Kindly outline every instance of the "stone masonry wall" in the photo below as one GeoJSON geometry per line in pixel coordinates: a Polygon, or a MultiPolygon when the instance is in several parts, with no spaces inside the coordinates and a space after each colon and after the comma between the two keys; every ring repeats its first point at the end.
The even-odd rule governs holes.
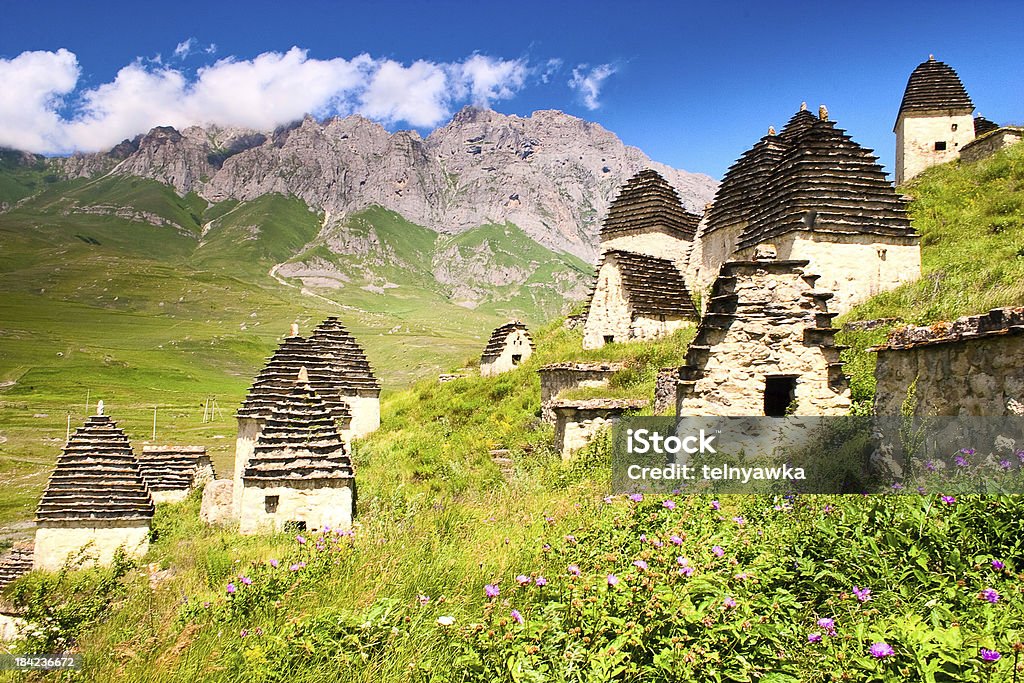
{"type": "Polygon", "coordinates": [[[349,483],[336,486],[294,488],[289,486],[246,486],[242,494],[240,532],[244,534],[283,530],[286,522],[305,521],[307,529],[321,529],[328,525],[333,529],[347,529],[351,527],[353,516],[353,489],[349,483]],[[268,496],[278,496],[276,512],[268,512],[266,502],[268,496]]]}
{"type": "Polygon", "coordinates": [[[98,521],[94,527],[52,526],[41,526],[36,530],[33,566],[35,570],[58,571],[63,567],[69,556],[75,556],[88,545],[86,555],[95,559],[95,564],[106,566],[112,565],[114,554],[122,546],[130,557],[142,557],[148,549],[150,529],[148,525],[129,525],[109,524],[101,526],[98,521]]]}
{"type": "Polygon", "coordinates": [[[542,417],[545,421],[555,422],[555,414],[550,404],[563,392],[571,389],[582,388],[594,388],[608,386],[611,376],[624,368],[621,364],[583,363],[562,363],[542,367],[538,372],[540,377],[542,417]]]}
{"type": "Polygon", "coordinates": [[[677,385],[679,378],[679,367],[660,368],[656,379],[654,409],[654,414],[659,415],[664,414],[675,408],[677,385]]]}
{"type": "Polygon", "coordinates": [[[1001,149],[1021,142],[1024,137],[1024,128],[1000,128],[978,138],[961,149],[960,157],[962,161],[970,163],[977,162],[994,154],[1001,149]]]}
{"type": "Polygon", "coordinates": [[[614,237],[604,239],[601,244],[602,251],[619,250],[652,256],[656,258],[667,259],[674,261],[680,269],[685,267],[692,243],[662,232],[645,232],[637,231],[631,234],[616,233],[614,237]]]}
{"type": "Polygon", "coordinates": [[[896,126],[896,163],[895,176],[897,185],[911,179],[929,167],[956,159],[960,153],[960,149],[974,139],[974,126],[972,113],[949,116],[937,113],[923,116],[906,114],[901,117],[896,126]],[[935,150],[935,144],[938,140],[946,142],[946,149],[941,151],[935,150]]]}
{"type": "Polygon", "coordinates": [[[597,278],[597,283],[584,327],[583,349],[601,348],[604,344],[606,335],[612,337],[617,341],[624,341],[629,338],[632,314],[624,291],[622,277],[614,264],[606,262],[602,266],[597,278]]]}

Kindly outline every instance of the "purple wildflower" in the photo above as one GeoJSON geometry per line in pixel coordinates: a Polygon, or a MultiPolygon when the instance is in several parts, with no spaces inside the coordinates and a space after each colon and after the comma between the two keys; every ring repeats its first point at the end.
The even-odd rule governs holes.
{"type": "Polygon", "coordinates": [[[736,607],[737,603],[732,596],[727,596],[723,602],[723,605],[727,608],[732,608],[736,607]]]}
{"type": "Polygon", "coordinates": [[[515,623],[520,624],[524,623],[524,619],[521,614],[518,610],[513,609],[510,616],[515,623]]]}
{"type": "Polygon", "coordinates": [[[632,565],[642,570],[647,571],[648,567],[647,563],[643,560],[637,560],[632,563],[632,565]]]}
{"type": "Polygon", "coordinates": [[[603,498],[603,502],[606,504],[610,504],[614,501],[612,496],[607,496],[603,498]]]}
{"type": "Polygon", "coordinates": [[[995,662],[1001,658],[1001,653],[997,651],[984,648],[979,649],[979,654],[982,660],[988,662],[995,662]]]}
{"type": "Polygon", "coordinates": [[[301,545],[306,543],[306,539],[301,535],[297,535],[296,537],[296,541],[301,545]]]}
{"type": "Polygon", "coordinates": [[[613,574],[609,574],[607,577],[607,584],[610,586],[614,586],[619,583],[619,579],[613,574]]]}
{"type": "Polygon", "coordinates": [[[716,545],[712,547],[712,553],[718,557],[723,557],[725,553],[723,549],[720,546],[716,545]]]}
{"type": "Polygon", "coordinates": [[[964,448],[960,450],[960,454],[961,453],[965,455],[974,455],[975,453],[975,449],[971,448],[964,448]]]}
{"type": "Polygon", "coordinates": [[[485,587],[485,595],[489,598],[493,598],[497,597],[500,593],[499,587],[495,584],[486,584],[485,587]]]}
{"type": "Polygon", "coordinates": [[[693,567],[689,566],[685,566],[677,570],[678,575],[689,577],[696,571],[693,567]]]}
{"type": "Polygon", "coordinates": [[[995,589],[989,588],[985,588],[979,595],[980,598],[985,600],[992,604],[998,603],[1000,599],[999,593],[995,589]]]}
{"type": "Polygon", "coordinates": [[[683,556],[679,556],[676,560],[679,565],[684,567],[689,565],[689,559],[683,556]]]}
{"type": "Polygon", "coordinates": [[[674,510],[676,507],[676,503],[670,499],[663,501],[662,506],[669,510],[674,510]]]}
{"type": "Polygon", "coordinates": [[[897,491],[903,490],[904,488],[902,484],[898,482],[894,482],[891,486],[892,490],[897,491]]]}
{"type": "Polygon", "coordinates": [[[733,518],[733,520],[737,525],[741,526],[745,524],[745,520],[742,516],[738,516],[733,518]]]}
{"type": "Polygon", "coordinates": [[[711,503],[711,508],[714,510],[720,510],[721,506],[718,500],[713,500],[711,503]]]}
{"type": "Polygon", "coordinates": [[[1011,462],[1007,459],[1001,459],[999,465],[1000,463],[1000,467],[1004,470],[1009,470],[1011,467],[1011,462]]]}
{"type": "Polygon", "coordinates": [[[639,493],[636,493],[629,496],[629,499],[634,502],[638,503],[643,501],[643,495],[639,493]]]}
{"type": "Polygon", "coordinates": [[[417,596],[417,601],[421,606],[425,606],[429,603],[431,599],[428,595],[421,594],[417,596]]]}
{"type": "Polygon", "coordinates": [[[565,535],[564,540],[568,543],[576,543],[577,539],[572,535],[565,535]]]}
{"type": "Polygon", "coordinates": [[[1001,561],[997,559],[991,561],[991,565],[995,570],[1000,571],[1005,568],[1005,564],[1001,561]]]}
{"type": "Polygon", "coordinates": [[[236,587],[234,583],[228,583],[226,587],[226,592],[229,594],[234,594],[236,591],[236,587]]]}
{"type": "Polygon", "coordinates": [[[834,620],[830,618],[822,618],[817,620],[817,625],[821,628],[825,630],[830,636],[834,636],[836,632],[836,629],[834,620]]]}
{"type": "Polygon", "coordinates": [[[524,575],[518,575],[516,578],[517,583],[521,586],[525,586],[531,583],[531,577],[524,575]]]}
{"type": "Polygon", "coordinates": [[[546,578],[542,576],[537,576],[535,580],[535,582],[536,586],[541,587],[545,586],[548,582],[546,578]]]}
{"type": "Polygon", "coordinates": [[[929,472],[933,472],[937,470],[936,466],[934,462],[930,460],[929,460],[925,462],[925,467],[929,472]]]}
{"type": "Polygon", "coordinates": [[[822,640],[822,633],[810,633],[807,638],[809,643],[820,643],[822,640]]]}
{"type": "Polygon", "coordinates": [[[279,564],[278,560],[274,559],[270,559],[269,562],[270,566],[276,568],[280,565],[279,564]]]}
{"type": "Polygon", "coordinates": [[[580,576],[581,572],[580,568],[574,564],[570,564],[567,569],[568,573],[573,576],[580,576]]]}
{"type": "Polygon", "coordinates": [[[876,642],[870,646],[869,653],[874,657],[879,659],[891,656],[895,654],[894,650],[891,646],[884,642],[876,642]]]}
{"type": "Polygon", "coordinates": [[[863,603],[869,601],[871,596],[871,592],[869,588],[864,588],[862,589],[856,586],[853,587],[853,592],[859,601],[863,603]]]}
{"type": "Polygon", "coordinates": [[[240,581],[242,584],[247,586],[252,584],[252,579],[246,576],[242,576],[241,578],[240,576],[240,581]]]}
{"type": "Polygon", "coordinates": [[[947,505],[951,505],[956,503],[956,498],[953,496],[944,495],[940,497],[941,502],[947,505]]]}
{"type": "Polygon", "coordinates": [[[243,638],[247,637],[249,635],[249,631],[246,629],[242,629],[240,632],[240,637],[243,638]]]}
{"type": "Polygon", "coordinates": [[[676,545],[682,545],[683,543],[683,539],[677,535],[674,535],[670,536],[670,542],[676,545]]]}
{"type": "Polygon", "coordinates": [[[299,563],[295,563],[290,566],[289,569],[291,572],[299,571],[302,567],[299,563]]]}
{"type": "Polygon", "coordinates": [[[555,519],[552,517],[545,517],[545,522],[551,524],[555,522],[555,519]]]}

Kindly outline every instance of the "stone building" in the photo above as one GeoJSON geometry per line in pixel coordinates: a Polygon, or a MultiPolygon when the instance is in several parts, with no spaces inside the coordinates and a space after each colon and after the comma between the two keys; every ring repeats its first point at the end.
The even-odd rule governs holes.
{"type": "Polygon", "coordinates": [[[988,314],[963,317],[953,322],[894,330],[884,345],[871,349],[877,353],[874,414],[885,417],[898,416],[911,393],[913,414],[923,416],[989,416],[1024,415],[1024,307],[991,310],[988,314]]]}
{"type": "MultiPolygon", "coordinates": [[[[1015,144],[1019,144],[1024,138],[1024,128],[1007,126],[1001,127],[986,121],[991,127],[978,134],[975,139],[960,149],[960,158],[963,162],[970,163],[977,162],[994,154],[1000,150],[1015,144]]],[[[980,119],[976,118],[976,122],[980,119]]]]}
{"type": "Polygon", "coordinates": [[[142,476],[146,481],[155,503],[176,502],[185,499],[191,491],[214,479],[214,470],[211,460],[202,446],[144,446],[142,455],[139,460],[142,476]]]}
{"type": "Polygon", "coordinates": [[[708,309],[687,352],[685,365],[679,369],[676,408],[678,416],[839,415],[848,413],[850,406],[848,381],[839,358],[840,347],[836,346],[828,303],[833,294],[815,289],[816,276],[807,272],[808,260],[774,260],[769,248],[763,246],[759,260],[731,261],[723,265],[711,293],[708,309]]]}
{"type": "Polygon", "coordinates": [[[819,274],[822,287],[836,294],[830,306],[835,313],[842,313],[861,300],[920,277],[919,235],[912,229],[906,211],[906,203],[889,182],[871,151],[861,147],[831,121],[823,106],[816,117],[803,107],[777,135],[773,128],[728,170],[702,223],[689,270],[693,288],[703,291],[715,280],[724,261],[751,259],[758,245],[773,243],[781,260],[808,260],[809,271],[819,274]]]}
{"type": "Polygon", "coordinates": [[[303,367],[272,407],[254,446],[253,453],[242,473],[240,495],[240,532],[248,535],[263,530],[281,531],[287,527],[298,529],[347,528],[351,526],[355,509],[355,484],[354,471],[345,443],[337,429],[335,417],[330,408],[311,386],[309,375],[303,367]]]}
{"type": "Polygon", "coordinates": [[[546,365],[537,370],[540,377],[542,417],[547,422],[555,422],[555,415],[552,404],[563,392],[579,388],[596,388],[609,386],[610,379],[616,373],[624,369],[624,365],[620,363],[580,363],[567,362],[546,365]]]}
{"type": "Polygon", "coordinates": [[[532,355],[534,348],[534,344],[527,328],[522,322],[513,321],[496,328],[493,332],[481,356],[480,363],[480,376],[493,376],[513,369],[518,366],[532,355]]]}
{"type": "Polygon", "coordinates": [[[602,399],[572,400],[556,399],[549,405],[555,416],[555,444],[563,459],[569,459],[574,452],[587,445],[601,429],[614,427],[626,413],[642,409],[647,405],[648,401],[633,399],[602,399]]]}
{"type": "Polygon", "coordinates": [[[127,437],[103,411],[101,401],[98,412],[72,434],[59,457],[37,508],[33,568],[52,571],[61,569],[70,556],[77,558],[80,551],[100,565],[110,565],[118,548],[123,548],[129,556],[143,556],[148,548],[151,522],[155,511],[153,500],[127,437]]]}
{"type": "Polygon", "coordinates": [[[685,211],[674,189],[654,170],[644,170],[628,181],[612,204],[600,232],[601,255],[584,325],[584,348],[599,348],[607,343],[660,337],[691,324],[697,317],[684,276],[699,218],[685,211]]]}
{"type": "Polygon", "coordinates": [[[380,400],[381,386],[363,350],[354,337],[334,316],[326,319],[314,329],[308,341],[315,352],[330,360],[335,373],[334,382],[341,399],[350,406],[352,416],[350,429],[352,438],[360,438],[377,430],[380,425],[380,400]]]}

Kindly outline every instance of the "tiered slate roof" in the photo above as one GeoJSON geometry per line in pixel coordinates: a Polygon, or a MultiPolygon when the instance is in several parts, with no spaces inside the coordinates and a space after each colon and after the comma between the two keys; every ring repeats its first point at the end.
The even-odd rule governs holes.
{"type": "Polygon", "coordinates": [[[59,458],[38,506],[36,516],[37,522],[83,522],[87,524],[100,520],[122,521],[135,520],[147,524],[154,514],[154,504],[137,459],[126,436],[107,415],[94,415],[72,434],[59,458]]]}
{"type": "Polygon", "coordinates": [[[975,107],[955,70],[947,64],[936,60],[931,55],[928,60],[918,65],[910,75],[899,110],[899,115],[910,112],[961,111],[965,113],[971,113],[975,107]]]}
{"type": "Polygon", "coordinates": [[[20,577],[32,571],[33,567],[34,550],[32,545],[22,543],[14,546],[0,558],[0,591],[5,588],[20,577]]]}
{"type": "Polygon", "coordinates": [[[630,179],[620,190],[619,194],[609,207],[609,212],[600,231],[601,239],[611,239],[621,234],[636,231],[661,231],[688,240],[692,239],[699,221],[699,217],[684,210],[677,193],[662,176],[655,171],[649,169],[640,172],[630,179]]]}
{"type": "Polygon", "coordinates": [[[871,151],[860,146],[833,122],[801,109],[777,135],[763,138],[730,168],[720,186],[704,234],[741,221],[747,223],[737,243],[737,249],[750,247],[784,234],[796,231],[810,231],[843,235],[865,233],[885,237],[916,237],[907,216],[905,200],[896,193],[871,151]]]}
{"type": "Polygon", "coordinates": [[[996,123],[987,119],[980,115],[979,115],[974,118],[974,127],[975,137],[979,137],[985,134],[998,129],[1000,126],[996,123]]]}
{"type": "Polygon", "coordinates": [[[506,341],[509,335],[518,330],[522,331],[526,336],[530,343],[531,350],[535,347],[526,325],[520,321],[512,321],[496,328],[493,332],[481,356],[481,363],[488,363],[498,358],[504,349],[506,341]]]}
{"type": "Polygon", "coordinates": [[[375,376],[363,350],[348,330],[341,324],[337,318],[332,316],[327,318],[315,328],[308,340],[311,347],[317,352],[334,360],[341,373],[337,383],[342,395],[351,395],[353,391],[368,390],[380,392],[380,384],[375,376]]]}
{"type": "Polygon", "coordinates": [[[598,266],[598,273],[607,260],[615,260],[622,278],[623,285],[634,315],[652,317],[656,318],[661,315],[688,317],[696,317],[697,313],[686,285],[684,276],[673,261],[625,251],[611,250],[604,254],[598,266]]]}
{"type": "Polygon", "coordinates": [[[206,467],[212,469],[212,463],[203,446],[144,446],[142,456],[139,461],[142,474],[151,492],[187,491],[193,487],[200,469],[206,467]]]}
{"type": "Polygon", "coordinates": [[[300,481],[313,483],[349,479],[355,477],[352,463],[329,408],[306,379],[306,375],[299,375],[273,406],[254,448],[254,452],[243,473],[243,483],[248,486],[262,483],[277,484],[300,481]]]}

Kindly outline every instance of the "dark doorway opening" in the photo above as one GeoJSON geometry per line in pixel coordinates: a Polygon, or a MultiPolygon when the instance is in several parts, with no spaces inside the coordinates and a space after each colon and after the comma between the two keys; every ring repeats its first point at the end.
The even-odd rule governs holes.
{"type": "Polygon", "coordinates": [[[605,345],[606,344],[610,344],[614,342],[614,336],[612,335],[606,335],[603,337],[605,345]]]}
{"type": "Polygon", "coordinates": [[[780,417],[785,416],[790,405],[795,397],[796,377],[788,376],[768,376],[765,381],[764,404],[764,412],[765,416],[780,417]]]}
{"type": "Polygon", "coordinates": [[[265,496],[265,512],[270,513],[276,513],[278,508],[279,502],[279,496],[265,496]]]}
{"type": "Polygon", "coordinates": [[[522,354],[516,354],[512,355],[512,365],[517,366],[521,363],[522,359],[522,354]]]}

